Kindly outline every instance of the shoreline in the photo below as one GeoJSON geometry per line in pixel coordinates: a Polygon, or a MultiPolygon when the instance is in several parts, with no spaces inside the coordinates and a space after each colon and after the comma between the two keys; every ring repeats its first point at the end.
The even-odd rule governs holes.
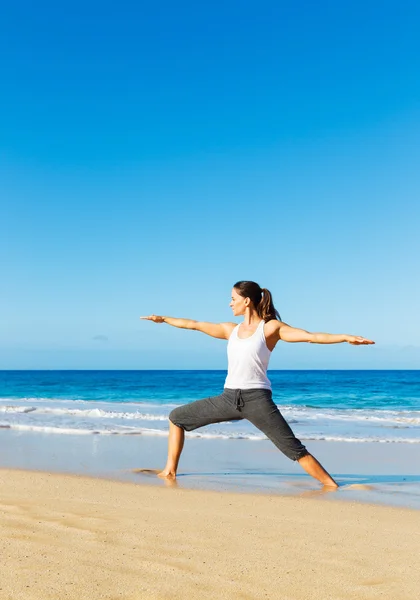
{"type": "Polygon", "coordinates": [[[0,502],[2,532],[0,546],[4,559],[0,564],[2,597],[15,600],[98,599],[172,599],[197,598],[246,599],[281,598],[285,600],[349,600],[356,597],[365,600],[387,597],[397,600],[416,600],[420,584],[420,571],[416,566],[420,550],[418,511],[385,506],[374,506],[351,502],[326,503],[317,499],[158,487],[72,475],[0,469],[2,495],[0,502]]]}
{"type": "MultiPolygon", "coordinates": [[[[340,487],[333,493],[323,493],[320,484],[305,473],[298,464],[288,460],[268,441],[187,439],[181,459],[176,484],[179,489],[284,496],[319,496],[330,501],[353,501],[374,505],[386,505],[420,509],[420,476],[417,471],[420,460],[420,448],[407,444],[391,444],[327,442],[318,441],[308,444],[308,448],[339,483],[340,487]]],[[[153,487],[165,487],[165,481],[153,475],[138,473],[138,469],[161,469],[166,459],[167,438],[157,436],[58,436],[33,432],[20,433],[7,430],[0,430],[0,469],[16,469],[37,472],[68,474],[118,481],[126,481],[153,487]]]]}

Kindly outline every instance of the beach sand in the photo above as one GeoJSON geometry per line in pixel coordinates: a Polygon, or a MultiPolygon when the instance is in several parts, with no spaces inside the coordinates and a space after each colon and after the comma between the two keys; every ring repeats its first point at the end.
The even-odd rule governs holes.
{"type": "Polygon", "coordinates": [[[305,600],[316,599],[418,599],[420,586],[420,512],[401,508],[344,502],[326,502],[312,498],[249,494],[152,486],[71,475],[2,469],[0,473],[1,488],[0,595],[1,600],[64,599],[208,598],[305,600]]]}

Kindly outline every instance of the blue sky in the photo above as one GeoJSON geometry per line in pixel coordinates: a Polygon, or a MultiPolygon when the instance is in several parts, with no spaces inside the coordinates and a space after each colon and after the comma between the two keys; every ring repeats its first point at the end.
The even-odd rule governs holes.
{"type": "Polygon", "coordinates": [[[270,289],[284,321],[312,331],[347,332],[374,338],[376,347],[324,346],[281,344],[272,355],[271,368],[420,368],[419,318],[420,128],[420,6],[414,2],[353,2],[348,4],[321,2],[201,3],[74,2],[70,5],[25,2],[0,8],[0,59],[2,90],[0,97],[0,243],[1,273],[0,368],[226,368],[226,343],[200,334],[139,321],[139,315],[154,313],[212,321],[231,321],[230,291],[236,280],[251,279],[270,289]]]}

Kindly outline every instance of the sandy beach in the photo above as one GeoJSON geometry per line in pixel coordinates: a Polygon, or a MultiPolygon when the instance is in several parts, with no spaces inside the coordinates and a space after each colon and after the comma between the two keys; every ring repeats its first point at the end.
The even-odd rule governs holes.
{"type": "Polygon", "coordinates": [[[105,598],[109,599],[166,598],[233,598],[330,599],[370,598],[416,599],[420,588],[420,513],[409,509],[344,502],[325,502],[312,498],[274,496],[159,487],[69,475],[1,469],[1,535],[0,598],[7,600],[105,598]]]}

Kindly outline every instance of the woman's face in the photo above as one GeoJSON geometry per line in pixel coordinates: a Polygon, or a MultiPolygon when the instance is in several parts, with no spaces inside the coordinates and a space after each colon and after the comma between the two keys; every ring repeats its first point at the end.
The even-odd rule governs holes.
{"type": "Polygon", "coordinates": [[[246,306],[247,306],[246,299],[242,297],[233,287],[231,301],[229,305],[231,307],[234,316],[239,316],[245,314],[246,306]]]}

